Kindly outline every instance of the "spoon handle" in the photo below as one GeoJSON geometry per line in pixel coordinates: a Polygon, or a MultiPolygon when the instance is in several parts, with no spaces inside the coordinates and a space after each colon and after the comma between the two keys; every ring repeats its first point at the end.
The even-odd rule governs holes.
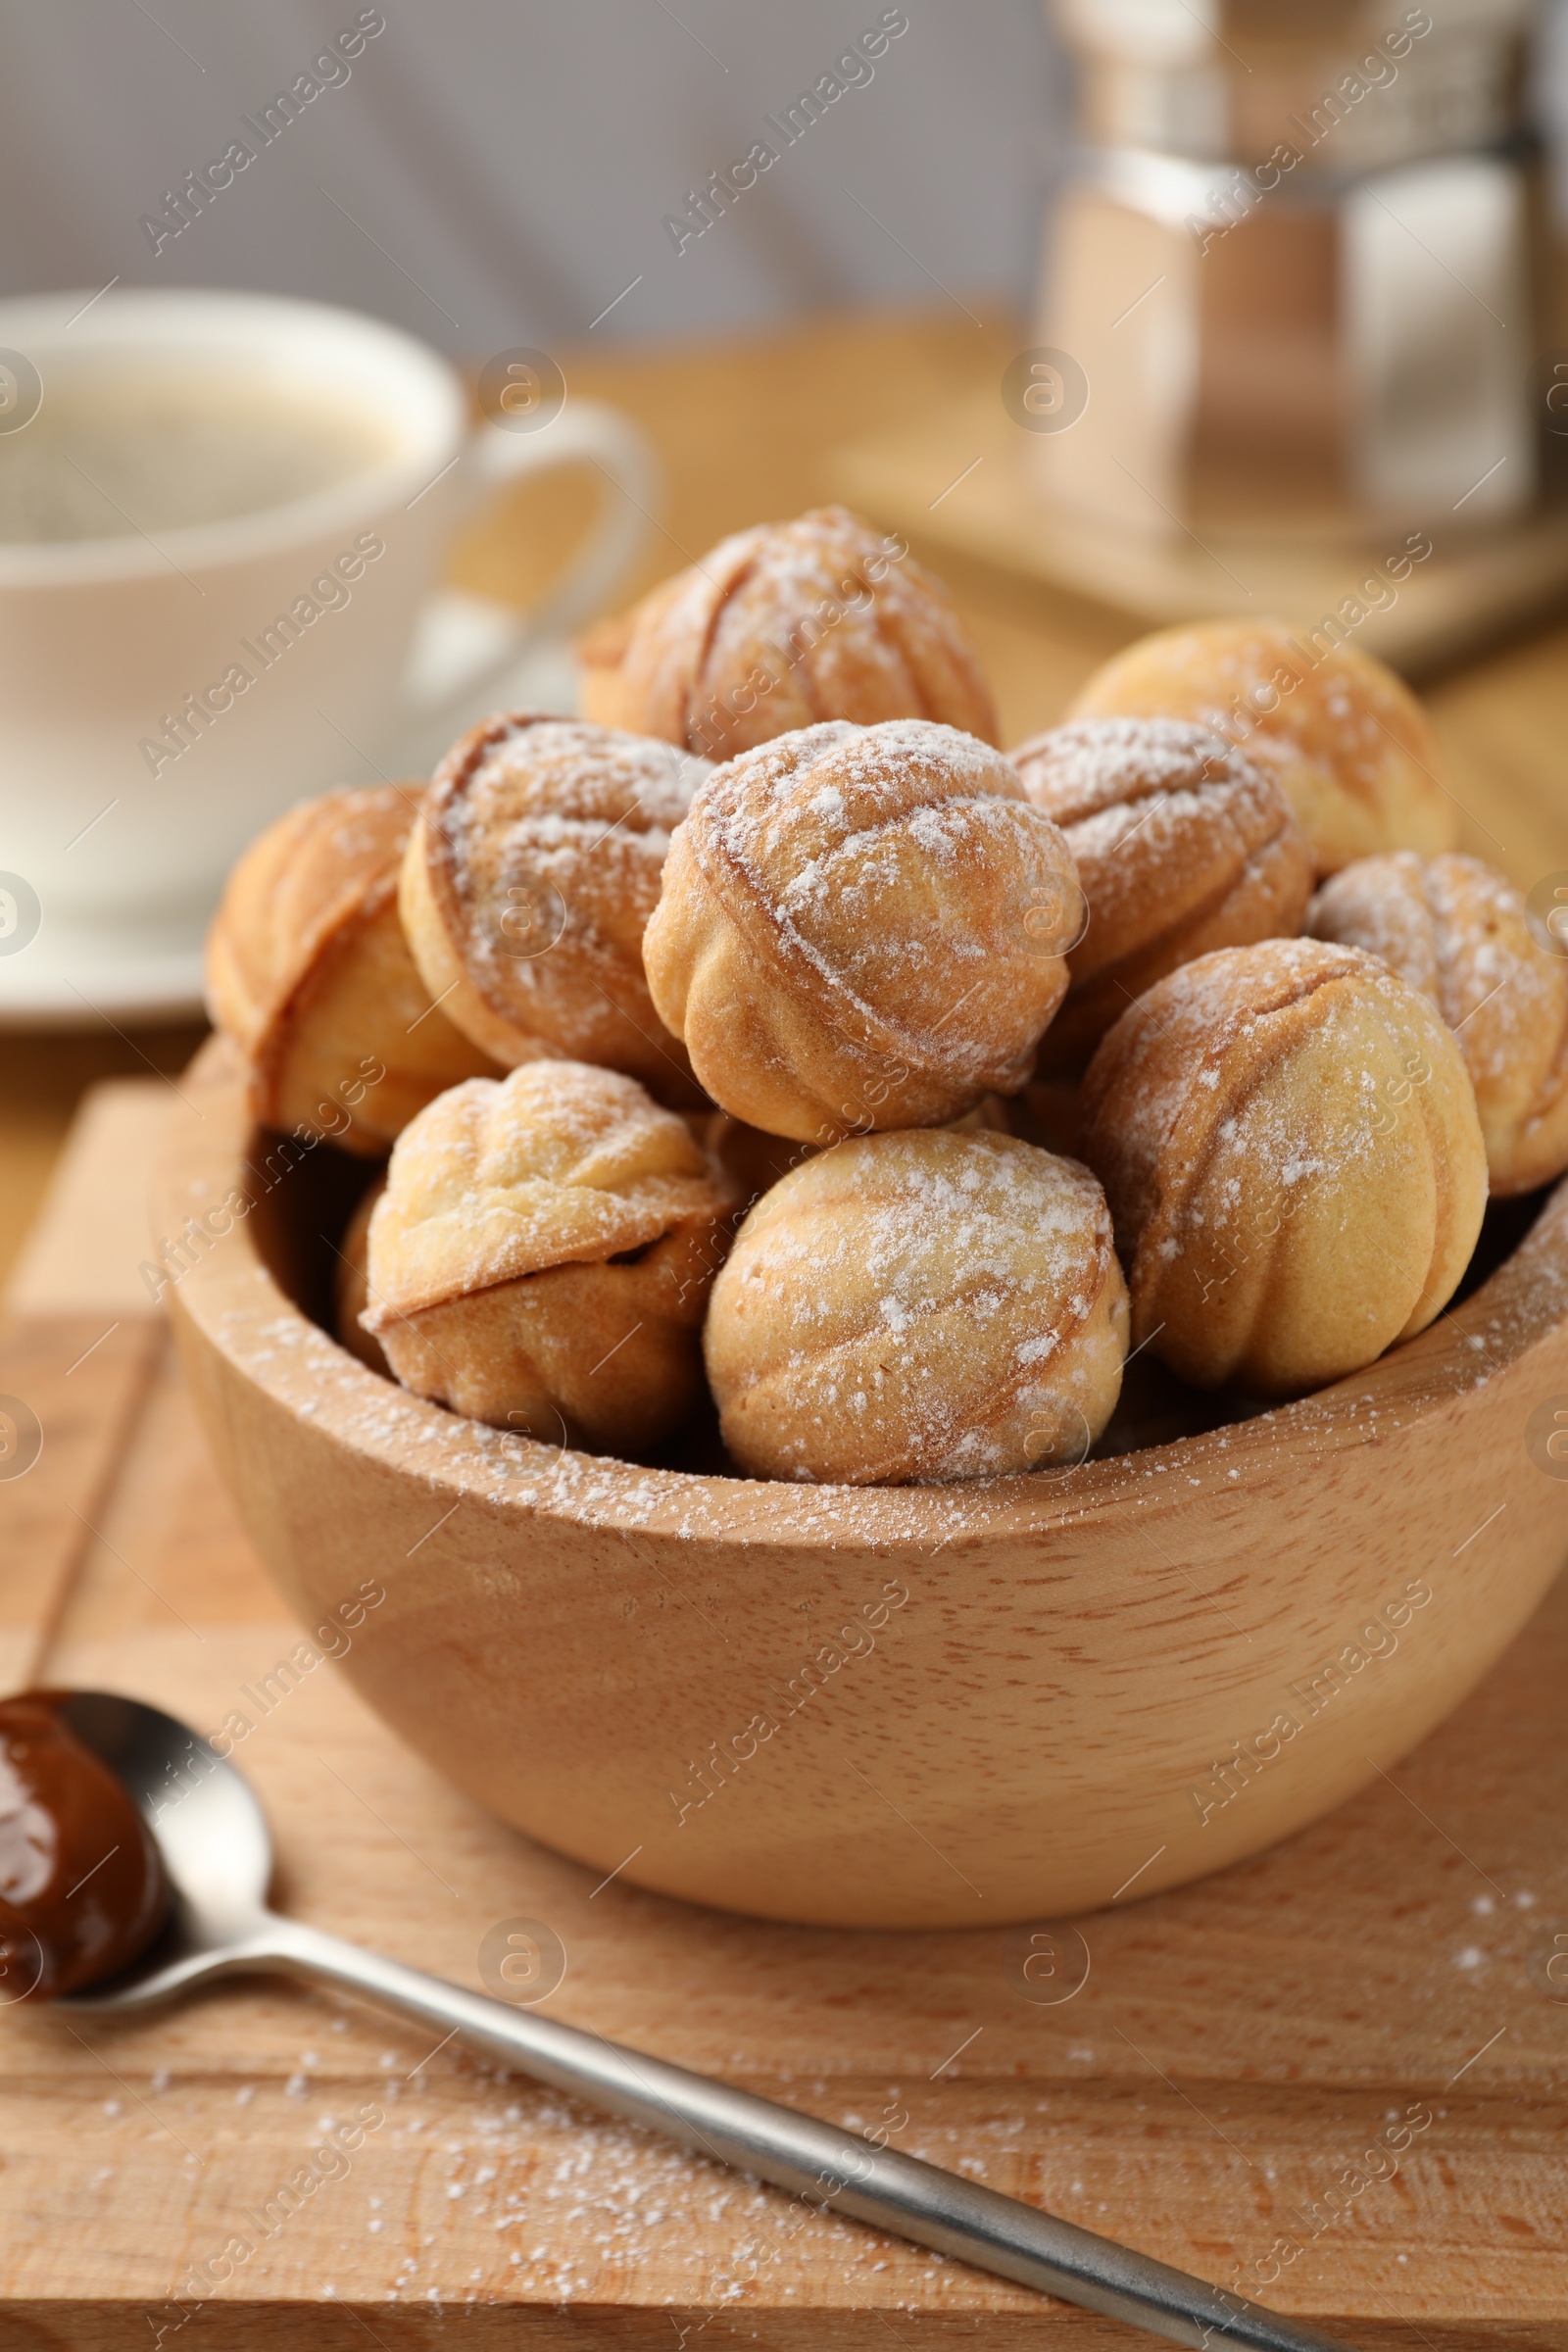
{"type": "Polygon", "coordinates": [[[1334,2340],[1097,2234],[932,2165],[893,2151],[791,2109],[532,2012],[478,1995],[286,1918],[269,1915],[265,1931],[236,1960],[243,1966],[279,1968],[339,1986],[453,2034],[532,2077],[800,2197],[1009,2279],[1196,2348],[1227,2344],[1261,2352],[1345,2352],[1334,2340]]]}

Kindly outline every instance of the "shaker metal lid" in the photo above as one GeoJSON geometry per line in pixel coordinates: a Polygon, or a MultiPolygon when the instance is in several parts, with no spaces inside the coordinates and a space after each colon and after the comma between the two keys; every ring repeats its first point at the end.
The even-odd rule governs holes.
{"type": "Polygon", "coordinates": [[[1198,161],[1260,162],[1284,148],[1304,171],[1344,178],[1424,157],[1497,145],[1518,126],[1521,39],[1534,12],[1531,0],[1443,0],[1442,8],[1374,6],[1369,0],[1047,0],[1048,13],[1084,63],[1081,120],[1090,139],[1102,146],[1140,148],[1198,161]]]}
{"type": "MultiPolygon", "coordinates": [[[[1371,0],[1046,0],[1046,12],[1071,45],[1153,70],[1208,62],[1218,53],[1244,65],[1259,50],[1325,51],[1334,56],[1405,29],[1431,11],[1410,7],[1389,24],[1390,9],[1371,0]]],[[[1478,32],[1507,43],[1523,32],[1535,11],[1534,0],[1443,0],[1430,27],[1439,38],[1478,32]]]]}

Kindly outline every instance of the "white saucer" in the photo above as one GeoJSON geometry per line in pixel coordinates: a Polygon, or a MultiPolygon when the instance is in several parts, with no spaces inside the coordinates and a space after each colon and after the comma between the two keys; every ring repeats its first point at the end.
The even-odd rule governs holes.
{"type": "Polygon", "coordinates": [[[51,957],[46,930],[15,956],[0,959],[0,1030],[89,1030],[111,1025],[185,1022],[203,1016],[203,952],[200,940],[177,945],[163,941],[99,948],[73,946],[51,957]]]}
{"type": "MultiPolygon", "coordinates": [[[[51,932],[47,917],[28,946],[10,956],[0,952],[0,1031],[91,1031],[106,1026],[183,1022],[204,1017],[203,944],[207,916],[194,926],[176,925],[171,932],[121,937],[51,932]]],[[[448,712],[434,732],[428,723],[405,730],[377,752],[380,771],[389,777],[428,773],[452,739],[491,710],[511,709],[571,712],[575,708],[575,664],[565,641],[546,638],[527,646],[511,671],[482,690],[469,708],[448,712]]],[[[461,673],[517,628],[516,616],[494,605],[449,592],[431,600],[427,628],[416,655],[417,683],[432,693],[443,677],[461,673]]],[[[357,783],[374,782],[373,772],[343,779],[357,783]]]]}

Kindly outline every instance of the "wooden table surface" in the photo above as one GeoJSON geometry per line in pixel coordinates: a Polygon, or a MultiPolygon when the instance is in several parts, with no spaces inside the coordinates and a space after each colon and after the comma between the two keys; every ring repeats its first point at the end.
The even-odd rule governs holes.
{"type": "MultiPolygon", "coordinates": [[[[0,1332],[0,1392],[27,1399],[47,1434],[33,1470],[0,1484],[0,1676],[130,1690],[210,1731],[241,1714],[235,1754],[273,1822],[282,1908],[476,1987],[481,1940],[501,1921],[545,1921],[568,1957],[547,2012],[889,2140],[1328,2328],[1350,2346],[1568,2352],[1568,2257],[1562,2223],[1568,2094],[1567,1943],[1568,1585],[1439,1734],[1339,1811],[1275,1849],[1192,1886],[1083,1918],[1055,2004],[1025,1981],[1022,1931],[877,1935],[779,1928],[662,1899],[569,1862],[487,1818],[381,1728],[331,1662],[309,1663],[218,1482],[164,1325],[139,1279],[143,1200],[167,1091],[152,1079],[101,1088],[89,1101],[0,1332]]],[[[951,2352],[957,2343],[1097,2352],[1149,2339],[828,2218],[478,2063],[454,2044],[328,1994],[260,1981],[216,1987],[164,2014],[124,2021],[0,2005],[0,2349],[13,2352],[345,2352],[368,2338],[388,2352],[516,2341],[707,2352],[951,2352]],[[350,2164],[317,2158],[333,2124],[366,2116],[350,2164]]]]}
{"type": "MultiPolygon", "coordinates": [[[[1016,324],[995,318],[978,325],[952,306],[935,315],[846,318],[743,342],[651,352],[581,351],[563,362],[572,391],[617,402],[645,426],[662,455],[667,474],[667,506],[637,590],[696,557],[726,531],[793,513],[835,493],[834,448],[908,422],[977,386],[993,385],[1024,338],[1016,324]]],[[[1568,864],[1568,624],[1558,619],[1425,685],[1445,752],[1450,786],[1466,811],[1464,846],[1492,858],[1526,886],[1568,864]]],[[[195,1047],[196,1030],[0,1038],[0,1280],[20,1245],[82,1090],[97,1077],[177,1070],[195,1047]]],[[[982,570],[943,563],[987,665],[1010,742],[1053,722],[1086,673],[1136,631],[1123,616],[982,570]]],[[[460,585],[523,605],[534,602],[580,523],[591,494],[584,482],[557,478],[516,491],[455,549],[451,574],[460,585]]]]}
{"type": "MultiPolygon", "coordinates": [[[[1562,2153],[1568,2144],[1568,2014],[1544,1973],[1568,1927],[1567,1592],[1561,1591],[1478,1692],[1419,1753],[1323,1824],[1215,1881],[1084,1922],[1092,1978],[1058,2008],[1027,1999],[1005,1935],[875,1936],[762,1928],[610,1886],[488,1821],[385,1735],[328,1664],[258,1713],[242,1754],[277,1827],[286,1906],[470,1984],[486,1928],[521,1915],[558,1923],[571,1961],[554,2012],[866,2129],[1194,2270],[1334,2327],[1350,2344],[1568,2348],[1562,2153]],[[1371,2154],[1416,2118],[1395,2168],[1371,2154]]],[[[1132,2342],[1122,2330],[822,2219],[324,1996],[262,1985],[213,1994],[163,2019],[79,2029],[32,2010],[0,2011],[0,2352],[340,2349],[511,2341],[524,2324],[538,2342],[790,2347],[1132,2342]],[[380,2116],[359,2152],[276,2230],[254,2220],[335,2120],[366,2106],[380,2116]],[[176,2299],[180,2281],[244,2232],[250,2248],[204,2309],[176,2299]]],[[[88,1080],[138,1071],[144,1083],[95,1097],[0,1337],[0,1392],[28,1397],[49,1433],[36,1469],[0,1487],[0,1672],[136,1690],[213,1727],[296,1641],[215,1479],[164,1330],[134,1273],[160,1103],[194,1033],[0,1041],[0,1239],[14,1250],[88,1080]]],[[[580,360],[573,386],[618,399],[654,432],[669,466],[668,535],[648,576],[698,554],[724,530],[831,495],[829,447],[1000,368],[1015,340],[1005,327],[910,321],[842,324],[716,352],[580,360]]],[[[1568,717],[1568,631],[1554,625],[1428,688],[1471,845],[1528,883],[1568,863],[1568,801],[1557,769],[1568,717]]],[[[997,687],[1010,740],[1050,720],[1127,624],[977,572],[953,581],[997,687]]],[[[464,584],[527,601],[573,526],[574,492],[556,484],[546,506],[497,518],[456,555],[464,584]]]]}

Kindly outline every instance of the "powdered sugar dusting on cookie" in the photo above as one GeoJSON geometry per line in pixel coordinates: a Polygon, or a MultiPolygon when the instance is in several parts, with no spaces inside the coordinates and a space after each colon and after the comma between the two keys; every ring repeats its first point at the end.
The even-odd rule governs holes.
{"type": "Polygon", "coordinates": [[[1392,1341],[1423,1328],[1448,1297],[1470,1255],[1486,1200],[1485,1166],[1471,1090],[1456,1049],[1428,1002],[1368,954],[1313,939],[1221,952],[1182,968],[1148,993],[1103,1043],[1086,1081],[1085,1154],[1104,1182],[1131,1275],[1134,1332],[1185,1378],[1205,1387],[1238,1377],[1267,1395],[1314,1387],[1372,1361],[1392,1341]]]}
{"type": "Polygon", "coordinates": [[[1030,807],[1011,765],[980,740],[926,720],[898,720],[864,729],[834,720],[780,738],[716,770],[695,799],[690,823],[693,847],[710,886],[760,931],[764,908],[774,956],[784,972],[805,966],[858,1034],[953,1075],[967,1090],[1017,1083],[1016,1060],[1059,997],[1062,977],[1054,960],[1077,927],[1080,904],[1075,875],[1058,830],[1030,807]],[[1048,906],[1055,928],[1027,922],[1033,908],[1048,906]]]}
{"type": "Polygon", "coordinates": [[[425,810],[425,857],[450,949],[482,1004],[474,1022],[481,1041],[508,1062],[553,1052],[630,1070],[661,1093],[679,1101],[691,1083],[677,1044],[666,1035],[651,1004],[641,957],[642,933],[656,904],[669,841],[709,764],[663,742],[571,720],[511,714],[490,721],[462,740],[439,771],[425,810]]]}
{"type": "Polygon", "coordinates": [[[732,1449],[772,1476],[867,1480],[988,1476],[1070,1451],[1082,1432],[1084,1452],[1114,1404],[1123,1340],[1122,1285],[1102,1192],[1086,1170],[1004,1136],[917,1133],[847,1142],[793,1172],[754,1208],[715,1291],[709,1328],[709,1364],[732,1449]]]}
{"type": "Polygon", "coordinates": [[[391,1154],[387,1189],[370,1221],[368,1262],[373,1327],[553,1266],[601,1260],[648,1246],[685,1218],[720,1215],[729,1197],[682,1118],[658,1106],[634,1080],[577,1063],[543,1061],[524,1065],[500,1082],[477,1078],[448,1091],[405,1129],[391,1154]]]}
{"type": "Polygon", "coordinates": [[[1505,877],[1477,858],[1454,855],[1428,858],[1401,853],[1351,863],[1320,890],[1309,918],[1314,932],[1372,952],[1432,1002],[1454,1033],[1475,1089],[1494,1191],[1525,1191],[1568,1167],[1568,960],[1546,953],[1532,931],[1527,906],[1505,877]]]}
{"type": "Polygon", "coordinates": [[[858,516],[834,506],[735,535],[646,600],[633,620],[620,674],[618,697],[622,718],[722,759],[829,716],[869,724],[905,715],[934,718],[995,740],[997,718],[986,682],[944,588],[914,563],[902,539],[883,537],[858,516]]]}

